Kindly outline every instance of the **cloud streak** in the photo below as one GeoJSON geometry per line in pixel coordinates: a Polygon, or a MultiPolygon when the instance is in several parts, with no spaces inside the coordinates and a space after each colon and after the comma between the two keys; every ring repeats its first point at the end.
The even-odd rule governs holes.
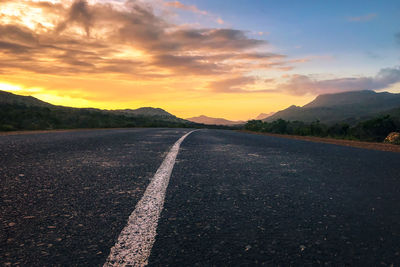
{"type": "Polygon", "coordinates": [[[353,22],[365,22],[370,21],[376,18],[377,16],[377,14],[373,13],[369,14],[367,14],[362,16],[350,17],[349,16],[348,21],[353,22]]]}
{"type": "Polygon", "coordinates": [[[235,78],[223,79],[225,80],[215,81],[210,83],[209,86],[214,92],[223,93],[244,93],[249,91],[244,89],[244,87],[255,83],[255,77],[233,77],[235,78]]]}
{"type": "MultiPolygon", "coordinates": [[[[226,93],[230,94],[235,93],[245,94],[264,93],[274,93],[279,92],[275,89],[258,89],[250,88],[254,85],[261,79],[257,77],[247,76],[238,76],[224,79],[217,81],[212,82],[208,85],[211,90],[216,93],[226,93]]],[[[264,80],[264,83],[268,83],[273,82],[273,79],[264,80]]]]}
{"type": "Polygon", "coordinates": [[[221,25],[225,23],[224,22],[221,18],[206,11],[202,10],[201,10],[194,5],[186,5],[178,1],[172,1],[170,2],[165,2],[165,6],[169,7],[173,7],[173,8],[191,12],[195,14],[197,14],[210,18],[215,22],[221,25]]]}
{"type": "Polygon", "coordinates": [[[179,9],[181,9],[192,12],[197,14],[206,15],[206,16],[210,14],[206,11],[198,9],[195,5],[186,5],[178,1],[172,1],[170,2],[166,2],[165,5],[169,7],[173,7],[179,9]]]}

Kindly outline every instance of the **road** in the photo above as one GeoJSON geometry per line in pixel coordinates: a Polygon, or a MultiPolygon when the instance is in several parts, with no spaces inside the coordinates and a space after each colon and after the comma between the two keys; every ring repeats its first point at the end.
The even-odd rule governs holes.
{"type": "MultiPolygon", "coordinates": [[[[400,154],[274,137],[218,130],[200,130],[190,134],[181,144],[166,192],[164,205],[156,227],[157,233],[148,262],[150,266],[242,266],[265,265],[270,266],[329,265],[398,266],[400,262],[400,154]]],[[[190,130],[186,129],[118,129],[0,136],[0,198],[0,260],[3,265],[41,266],[58,265],[99,266],[104,264],[136,205],[141,199],[159,167],[175,142],[190,130]]]]}

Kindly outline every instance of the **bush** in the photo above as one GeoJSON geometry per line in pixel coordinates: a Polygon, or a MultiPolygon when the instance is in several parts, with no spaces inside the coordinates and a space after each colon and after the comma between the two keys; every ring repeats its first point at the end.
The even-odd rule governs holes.
{"type": "Polygon", "coordinates": [[[245,129],[252,131],[285,134],[307,136],[329,137],[336,138],[357,140],[382,142],[390,132],[400,131],[400,120],[388,116],[383,116],[362,122],[353,127],[346,123],[338,123],[328,126],[317,121],[310,123],[306,123],[299,121],[287,121],[279,119],[270,123],[256,120],[249,121],[245,126],[245,129]]]}

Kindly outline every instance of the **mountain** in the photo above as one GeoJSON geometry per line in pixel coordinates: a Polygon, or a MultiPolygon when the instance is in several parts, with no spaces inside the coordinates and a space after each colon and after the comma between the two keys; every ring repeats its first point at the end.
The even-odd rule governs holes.
{"type": "Polygon", "coordinates": [[[381,105],[387,105],[391,107],[395,107],[399,106],[400,100],[400,94],[396,94],[385,92],[377,93],[373,91],[367,90],[362,91],[357,91],[341,93],[320,95],[314,100],[302,107],[305,108],[328,107],[346,106],[350,106],[365,107],[376,109],[382,108],[381,105]]]}
{"type": "Polygon", "coordinates": [[[129,109],[115,110],[113,111],[119,113],[123,114],[137,116],[160,116],[171,117],[175,117],[175,116],[160,108],[144,107],[136,109],[129,109]]]}
{"type": "Polygon", "coordinates": [[[227,125],[229,126],[234,125],[238,125],[246,123],[243,121],[232,121],[221,118],[213,118],[202,115],[197,117],[187,118],[186,120],[197,123],[207,124],[210,125],[227,125]]]}
{"type": "Polygon", "coordinates": [[[180,120],[185,121],[182,119],[180,119],[164,110],[160,108],[144,107],[136,109],[131,109],[109,110],[104,110],[93,108],[76,108],[61,106],[57,106],[40,100],[34,97],[30,96],[24,96],[18,95],[0,90],[0,105],[9,104],[22,105],[30,107],[44,107],[62,109],[77,109],[89,111],[96,111],[116,114],[120,115],[131,116],[138,117],[136,116],[147,117],[157,117],[167,119],[180,120]]]}
{"type": "Polygon", "coordinates": [[[268,113],[261,113],[254,119],[257,120],[262,120],[267,118],[275,114],[275,112],[269,112],[271,113],[266,114],[268,113]]]}
{"type": "Polygon", "coordinates": [[[95,128],[137,127],[204,127],[204,125],[197,124],[177,117],[159,108],[154,108],[148,107],[136,109],[112,110],[105,110],[90,108],[76,108],[53,105],[30,96],[22,96],[2,91],[0,91],[0,131],[23,130],[56,129],[95,128]]]}
{"type": "Polygon", "coordinates": [[[54,105],[48,103],[35,98],[31,96],[26,96],[16,95],[8,92],[2,91],[0,89],[0,104],[20,104],[27,106],[48,107],[54,107],[54,105]]]}
{"type": "Polygon", "coordinates": [[[358,91],[341,93],[320,95],[310,102],[302,107],[292,106],[284,110],[278,112],[263,120],[270,122],[278,119],[282,119],[292,121],[297,121],[310,122],[318,120],[328,124],[344,121],[348,123],[353,124],[359,121],[371,118],[375,116],[400,107],[400,94],[395,94],[386,92],[378,93],[372,91],[367,90],[363,91],[358,91]]]}
{"type": "Polygon", "coordinates": [[[126,116],[131,117],[150,117],[165,120],[177,122],[187,123],[188,121],[177,117],[164,110],[160,108],[144,107],[136,109],[126,109],[118,110],[106,111],[108,112],[112,112],[112,113],[126,116]]]}

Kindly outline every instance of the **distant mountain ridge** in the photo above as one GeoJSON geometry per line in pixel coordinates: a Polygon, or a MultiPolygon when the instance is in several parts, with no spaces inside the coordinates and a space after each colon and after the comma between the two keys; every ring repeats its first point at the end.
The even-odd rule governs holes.
{"type": "Polygon", "coordinates": [[[222,118],[214,118],[203,115],[199,115],[201,116],[188,118],[186,120],[193,122],[211,125],[227,125],[229,126],[234,125],[238,125],[246,123],[243,121],[232,121],[222,118]]]}
{"type": "Polygon", "coordinates": [[[61,106],[53,105],[49,103],[43,101],[31,96],[26,96],[18,95],[0,90],[0,104],[11,104],[24,105],[30,107],[44,107],[62,109],[72,109],[89,110],[117,114],[119,115],[132,116],[156,117],[178,121],[186,121],[175,116],[160,108],[147,107],[143,107],[136,109],[127,109],[111,110],[107,110],[92,108],[76,108],[61,106]]]}
{"type": "Polygon", "coordinates": [[[175,117],[175,116],[160,108],[144,107],[136,109],[128,109],[112,110],[112,112],[115,112],[127,115],[142,116],[164,116],[168,117],[170,116],[175,117]]]}
{"type": "Polygon", "coordinates": [[[263,120],[270,122],[278,119],[282,119],[292,121],[297,121],[310,122],[318,120],[324,123],[333,123],[343,121],[350,123],[369,118],[386,111],[392,110],[400,107],[400,94],[395,94],[386,92],[378,93],[372,91],[367,90],[363,91],[357,91],[341,93],[320,95],[310,102],[302,107],[295,106],[291,106],[286,109],[279,111],[273,115],[263,120]]]}
{"type": "Polygon", "coordinates": [[[0,131],[27,130],[60,129],[93,128],[139,127],[203,127],[205,126],[179,118],[160,108],[147,107],[136,109],[110,110],[106,110],[91,108],[76,108],[53,105],[30,96],[25,96],[17,95],[4,91],[0,91],[0,131]]]}
{"type": "Polygon", "coordinates": [[[258,120],[262,120],[267,118],[275,114],[275,112],[272,112],[268,113],[261,113],[254,119],[258,120]]]}
{"type": "Polygon", "coordinates": [[[395,94],[387,92],[376,93],[376,92],[369,90],[365,90],[361,91],[357,91],[341,93],[331,94],[326,94],[317,96],[314,100],[302,107],[305,108],[328,107],[355,105],[367,106],[370,108],[376,108],[383,104],[390,106],[398,106],[400,99],[400,94],[395,94]]]}
{"type": "Polygon", "coordinates": [[[140,107],[142,108],[135,109],[131,109],[111,110],[107,110],[107,112],[111,112],[117,114],[128,116],[139,117],[154,117],[167,120],[179,122],[188,122],[188,121],[177,117],[174,115],[160,108],[146,107],[140,107]]]}

